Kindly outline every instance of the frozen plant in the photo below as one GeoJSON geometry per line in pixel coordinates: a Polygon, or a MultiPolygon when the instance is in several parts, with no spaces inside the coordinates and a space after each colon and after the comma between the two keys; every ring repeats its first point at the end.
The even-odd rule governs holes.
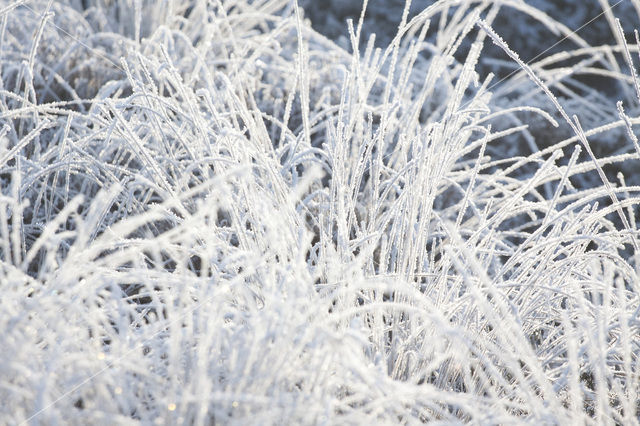
{"type": "Polygon", "coordinates": [[[640,101],[638,36],[613,18],[608,46],[592,46],[564,24],[520,0],[440,0],[419,8],[401,5],[397,31],[382,48],[364,34],[368,2],[346,27],[341,47],[313,30],[295,0],[167,0],[159,3],[139,0],[0,1],[0,424],[417,424],[430,422],[488,424],[639,424],[640,411],[640,319],[637,220],[640,190],[637,173],[640,147],[636,134],[640,101]],[[504,42],[497,22],[515,10],[542,24],[540,30],[568,37],[573,47],[528,62],[504,42]],[[618,85],[610,94],[602,94],[584,75],[599,75],[618,85]],[[487,63],[516,70],[494,78],[487,63]]]}

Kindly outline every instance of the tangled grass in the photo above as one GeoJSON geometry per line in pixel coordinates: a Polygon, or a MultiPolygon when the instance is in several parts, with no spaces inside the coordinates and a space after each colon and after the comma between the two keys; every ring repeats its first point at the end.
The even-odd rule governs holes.
{"type": "Polygon", "coordinates": [[[396,36],[384,50],[361,38],[362,18],[349,24],[347,50],[314,32],[295,2],[284,0],[166,0],[161,3],[143,0],[0,1],[0,352],[0,424],[388,424],[429,422],[491,424],[637,424],[640,413],[640,291],[637,217],[640,203],[640,146],[634,131],[640,123],[640,89],[635,64],[639,43],[612,18],[610,45],[591,46],[565,26],[519,0],[439,0],[409,19],[407,4],[396,36]],[[493,22],[515,10],[526,14],[551,33],[569,36],[575,47],[526,64],[505,44],[493,22]],[[480,63],[508,63],[482,53],[493,41],[517,70],[501,81],[477,72],[480,63]],[[588,84],[588,75],[614,87],[615,101],[588,84]]]}

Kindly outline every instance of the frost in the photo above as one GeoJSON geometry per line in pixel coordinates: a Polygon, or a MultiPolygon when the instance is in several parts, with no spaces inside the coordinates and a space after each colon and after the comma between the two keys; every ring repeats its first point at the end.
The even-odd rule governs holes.
{"type": "Polygon", "coordinates": [[[548,0],[336,2],[334,13],[320,21],[317,3],[282,0],[118,0],[0,1],[0,328],[0,424],[416,424],[429,422],[487,424],[638,424],[640,410],[640,290],[637,216],[640,208],[639,84],[637,74],[638,34],[630,37],[640,4],[600,1],[598,22],[586,2],[563,1],[556,11],[548,0]],[[596,34],[573,32],[585,23],[607,31],[596,34]]]}

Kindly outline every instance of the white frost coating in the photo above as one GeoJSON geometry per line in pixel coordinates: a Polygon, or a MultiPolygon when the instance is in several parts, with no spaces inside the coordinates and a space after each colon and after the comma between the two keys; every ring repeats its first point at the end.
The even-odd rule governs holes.
{"type": "MultiPolygon", "coordinates": [[[[287,0],[234,1],[176,0],[91,0],[0,2],[0,373],[0,424],[424,424],[638,424],[640,384],[640,288],[637,220],[640,203],[639,90],[633,61],[639,49],[623,35],[637,2],[625,6],[623,19],[600,44],[570,33],[592,15],[584,2],[558,2],[578,8],[570,16],[554,15],[547,1],[368,1],[365,12],[345,1],[330,19],[352,17],[356,23],[337,22],[347,43],[330,41],[310,27],[305,9],[287,0]],[[567,36],[568,42],[532,61],[522,60],[499,35],[512,46],[567,36]],[[392,31],[369,40],[372,22],[382,30],[395,18],[392,31]],[[502,49],[483,42],[487,33],[502,49]],[[519,31],[513,22],[534,22],[519,31]]],[[[536,45],[521,54],[528,59],[548,46],[536,45]]],[[[304,2],[315,24],[316,6],[304,2]]]]}

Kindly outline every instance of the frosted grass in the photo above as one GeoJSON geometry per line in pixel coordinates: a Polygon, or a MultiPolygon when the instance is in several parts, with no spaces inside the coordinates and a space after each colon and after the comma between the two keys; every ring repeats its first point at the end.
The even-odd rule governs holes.
{"type": "Polygon", "coordinates": [[[362,20],[345,26],[350,44],[345,50],[312,30],[298,5],[287,1],[166,1],[161,8],[146,0],[5,2],[0,5],[0,185],[0,423],[15,424],[413,424],[426,422],[492,424],[637,424],[640,413],[640,320],[637,217],[640,195],[638,142],[637,45],[623,36],[631,30],[612,20],[611,46],[590,46],[562,24],[522,2],[438,1],[411,18],[406,4],[397,35],[384,50],[362,36],[362,20]],[[493,21],[511,8],[529,14],[552,32],[571,36],[576,48],[526,64],[502,41],[493,21]],[[495,77],[478,73],[488,35],[509,54],[523,71],[496,85],[495,77]],[[603,75],[619,86],[620,99],[611,100],[583,81],[584,74],[603,75]]]}

